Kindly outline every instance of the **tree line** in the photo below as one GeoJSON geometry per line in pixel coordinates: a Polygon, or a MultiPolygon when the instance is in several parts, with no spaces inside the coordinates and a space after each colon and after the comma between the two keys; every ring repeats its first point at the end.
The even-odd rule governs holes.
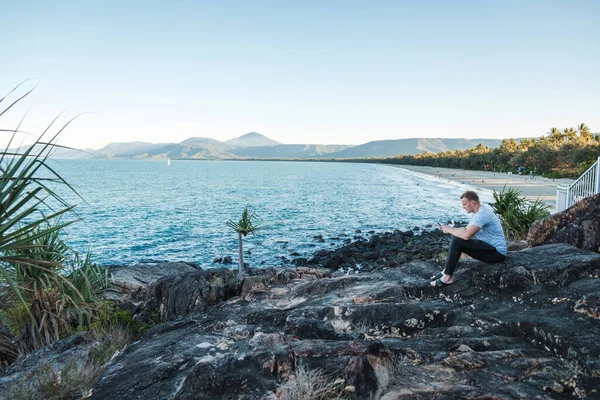
{"type": "Polygon", "coordinates": [[[482,170],[500,172],[515,172],[530,173],[534,170],[536,175],[542,175],[549,178],[577,177],[587,170],[597,159],[600,154],[600,135],[592,133],[587,125],[583,123],[575,128],[567,128],[563,129],[551,128],[549,132],[538,138],[530,138],[518,140],[512,139],[504,139],[499,147],[493,148],[480,144],[473,148],[465,150],[448,151],[437,153],[427,152],[415,155],[399,155],[391,158],[377,159],[376,162],[396,164],[428,166],[474,170],[482,170]]]}

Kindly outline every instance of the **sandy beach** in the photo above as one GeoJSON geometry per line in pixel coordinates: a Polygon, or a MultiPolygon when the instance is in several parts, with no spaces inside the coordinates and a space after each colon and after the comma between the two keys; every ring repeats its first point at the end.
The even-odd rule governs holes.
{"type": "Polygon", "coordinates": [[[513,188],[519,190],[524,198],[535,200],[539,198],[554,207],[556,202],[556,186],[560,184],[570,184],[575,180],[569,179],[547,179],[539,176],[533,179],[528,175],[522,175],[481,171],[476,171],[422,166],[400,165],[396,166],[413,172],[426,174],[447,182],[453,182],[467,184],[476,188],[481,189],[500,192],[504,186],[513,188]]]}

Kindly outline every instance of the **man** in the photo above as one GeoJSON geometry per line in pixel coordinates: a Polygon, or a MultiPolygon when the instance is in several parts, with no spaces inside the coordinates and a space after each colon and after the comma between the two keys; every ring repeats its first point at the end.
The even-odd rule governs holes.
{"type": "Polygon", "coordinates": [[[432,286],[441,287],[447,286],[453,283],[453,275],[461,254],[465,253],[478,260],[490,263],[502,262],[506,255],[506,242],[501,223],[499,219],[488,204],[481,204],[478,195],[472,191],[467,191],[460,196],[463,208],[469,213],[475,213],[467,226],[463,228],[455,228],[448,225],[440,225],[441,230],[446,234],[454,236],[451,241],[445,265],[444,271],[433,277],[432,286]]]}

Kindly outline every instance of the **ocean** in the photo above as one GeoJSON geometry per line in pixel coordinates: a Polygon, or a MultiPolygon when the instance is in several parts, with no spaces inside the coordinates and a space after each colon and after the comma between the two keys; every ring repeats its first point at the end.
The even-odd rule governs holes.
{"type": "Polygon", "coordinates": [[[130,265],[141,262],[158,261],[187,261],[209,268],[216,257],[232,256],[235,268],[237,261],[237,235],[226,223],[229,219],[238,221],[245,206],[253,206],[263,227],[255,235],[244,238],[244,260],[252,266],[282,266],[299,257],[309,258],[317,250],[338,248],[356,236],[368,237],[369,232],[434,228],[438,221],[467,220],[467,215],[461,208],[459,197],[469,186],[452,184],[394,166],[377,164],[320,162],[247,161],[208,161],[172,160],[169,166],[166,160],[55,160],[51,164],[77,191],[85,202],[60,186],[56,189],[77,207],[70,218],[78,220],[66,229],[65,242],[79,253],[91,252],[94,261],[102,265],[130,265]]]}

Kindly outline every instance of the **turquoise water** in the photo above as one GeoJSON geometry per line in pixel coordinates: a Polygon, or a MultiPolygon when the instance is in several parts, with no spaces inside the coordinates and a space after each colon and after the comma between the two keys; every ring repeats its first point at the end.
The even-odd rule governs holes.
{"type": "Polygon", "coordinates": [[[228,219],[238,220],[245,205],[253,205],[265,226],[257,236],[245,238],[245,261],[252,265],[278,266],[295,257],[308,257],[318,249],[342,246],[343,240],[354,236],[356,230],[381,232],[396,229],[407,230],[417,226],[424,228],[436,222],[465,218],[458,197],[464,188],[446,184],[393,166],[370,164],[311,162],[203,161],[172,161],[169,167],[165,161],[115,160],[54,160],[56,169],[71,183],[87,202],[67,194],[76,204],[77,217],[81,219],[67,229],[66,242],[78,252],[92,251],[95,261],[101,264],[131,264],[150,259],[193,262],[208,267],[216,257],[231,256],[237,261],[237,235],[225,224],[228,219]],[[322,235],[326,242],[315,241],[315,235],[322,235]]]}

